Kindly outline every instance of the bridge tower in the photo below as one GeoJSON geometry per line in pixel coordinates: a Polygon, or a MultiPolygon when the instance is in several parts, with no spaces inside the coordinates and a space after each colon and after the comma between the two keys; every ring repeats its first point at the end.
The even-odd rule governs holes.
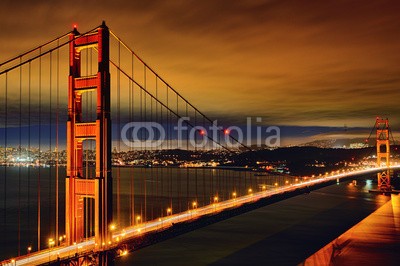
{"type": "Polygon", "coordinates": [[[377,176],[378,178],[378,190],[382,192],[388,192],[392,190],[390,179],[390,154],[389,131],[389,125],[388,118],[384,119],[377,117],[375,126],[376,128],[376,138],[377,144],[376,142],[377,152],[377,167],[380,167],[383,161],[388,168],[383,172],[379,172],[377,176]]]}
{"type": "Polygon", "coordinates": [[[76,28],[70,35],[70,46],[69,63],[70,67],[69,80],[68,104],[67,139],[67,166],[66,189],[66,228],[67,244],[79,243],[84,239],[85,219],[85,201],[94,200],[94,225],[95,241],[98,250],[102,250],[111,238],[109,227],[112,221],[112,187],[111,164],[111,131],[110,108],[110,84],[109,61],[109,30],[104,22],[95,32],[87,35],[80,35],[76,28]],[[84,177],[83,168],[83,140],[95,140],[96,144],[95,178],[84,177]],[[81,50],[95,47],[98,52],[98,70],[97,75],[89,76],[81,76],[81,50]],[[97,98],[96,120],[91,122],[82,122],[82,95],[90,91],[96,91],[97,98]]]}

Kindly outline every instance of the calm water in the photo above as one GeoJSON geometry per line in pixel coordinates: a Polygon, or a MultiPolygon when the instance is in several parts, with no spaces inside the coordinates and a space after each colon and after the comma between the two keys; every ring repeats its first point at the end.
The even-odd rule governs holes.
{"type": "MultiPolygon", "coordinates": [[[[220,169],[154,168],[113,168],[114,218],[118,227],[122,228],[136,222],[134,217],[141,216],[141,221],[154,219],[166,215],[166,209],[171,206],[174,213],[187,210],[195,200],[199,206],[209,204],[217,195],[220,201],[230,198],[234,191],[238,196],[246,194],[250,188],[254,191],[260,190],[262,185],[272,188],[276,182],[281,186],[288,182],[295,182],[293,177],[278,175],[259,176],[250,171],[243,171],[220,169]]],[[[16,256],[19,249],[21,255],[27,253],[27,247],[31,246],[33,251],[37,250],[38,228],[38,206],[40,205],[41,224],[40,228],[41,248],[47,247],[48,238],[55,238],[55,222],[56,210],[55,206],[56,184],[56,170],[53,166],[48,168],[20,167],[7,167],[1,166],[0,171],[0,260],[16,256]]],[[[65,168],[61,167],[58,169],[59,191],[59,230],[61,236],[64,232],[65,193],[65,168]]],[[[88,177],[93,175],[93,169],[89,168],[86,173],[88,177]]],[[[90,218],[92,212],[88,211],[86,215],[90,218]]],[[[90,227],[86,233],[90,235],[90,227]]]]}

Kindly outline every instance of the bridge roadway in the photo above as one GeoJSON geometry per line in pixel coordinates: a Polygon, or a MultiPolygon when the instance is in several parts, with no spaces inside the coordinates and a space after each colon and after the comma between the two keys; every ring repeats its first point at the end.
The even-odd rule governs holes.
{"type": "MultiPolygon", "coordinates": [[[[171,227],[173,223],[188,221],[192,219],[222,211],[226,209],[234,208],[244,204],[256,201],[262,198],[266,198],[274,195],[293,191],[297,189],[315,185],[338,179],[355,176],[374,173],[388,168],[381,167],[379,168],[368,168],[347,172],[321,176],[294,184],[287,185],[252,193],[247,195],[200,207],[181,213],[171,215],[144,223],[126,228],[115,232],[112,237],[113,243],[104,243],[107,249],[111,249],[116,247],[125,240],[133,238],[145,233],[157,230],[162,230],[171,227]]],[[[95,249],[97,244],[94,243],[94,237],[88,240],[71,246],[61,246],[42,250],[37,252],[33,252],[29,254],[1,262],[0,265],[34,265],[46,263],[53,261],[60,257],[61,259],[73,256],[76,253],[84,253],[95,249]]],[[[390,169],[399,169],[400,165],[394,165],[390,169]]]]}

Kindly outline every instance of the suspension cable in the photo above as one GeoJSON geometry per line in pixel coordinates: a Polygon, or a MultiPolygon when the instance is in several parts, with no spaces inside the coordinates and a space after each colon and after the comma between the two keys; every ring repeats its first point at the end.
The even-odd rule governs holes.
{"type": "Polygon", "coordinates": [[[9,59],[1,63],[0,62],[0,67],[11,62],[21,58],[25,56],[38,50],[40,50],[44,47],[51,44],[52,43],[57,41],[57,42],[61,39],[68,36],[73,31],[69,31],[69,32],[55,38],[45,43],[23,53],[19,55],[9,59]]]}
{"type": "MultiPolygon", "coordinates": [[[[37,47],[39,48],[34,50],[39,50],[39,54],[22,62],[6,69],[0,72],[0,76],[1,75],[19,67],[37,59],[62,47],[69,44],[77,39],[81,38],[95,31],[99,26],[95,28],[82,34],[76,36],[75,35],[73,39],[66,41],[60,44],[56,47],[50,49],[44,52],[42,52],[42,47],[37,47]]],[[[15,57],[18,59],[19,57],[20,56],[15,57]]],[[[6,63],[2,63],[3,66],[6,63]]]]}

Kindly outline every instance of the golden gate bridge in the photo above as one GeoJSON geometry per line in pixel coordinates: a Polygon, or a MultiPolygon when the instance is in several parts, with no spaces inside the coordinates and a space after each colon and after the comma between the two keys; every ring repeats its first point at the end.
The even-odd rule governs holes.
{"type": "MultiPolygon", "coordinates": [[[[10,247],[17,250],[14,257],[3,261],[1,265],[53,264],[58,265],[112,265],[115,256],[123,256],[135,248],[131,241],[145,235],[163,232],[180,223],[192,222],[201,217],[211,216],[284,193],[306,190],[314,186],[338,181],[343,178],[378,172],[378,193],[393,193],[390,180],[392,169],[399,167],[390,165],[389,125],[387,119],[377,118],[375,126],[377,137],[377,167],[350,171],[340,171],[312,177],[293,177],[286,175],[253,177],[252,173],[223,170],[216,175],[202,168],[175,170],[171,167],[176,161],[171,154],[165,155],[165,160],[151,163],[134,150],[157,152],[162,149],[198,150],[213,147],[222,154],[232,152],[227,142],[233,142],[243,149],[251,149],[242,143],[240,138],[225,128],[216,126],[215,122],[194,106],[150,67],[104,23],[100,26],[81,34],[76,27],[69,32],[0,64],[2,135],[2,206],[1,225],[3,236],[12,231],[15,241],[10,247]],[[152,121],[164,127],[165,140],[156,147],[150,139],[156,134],[148,128],[141,131],[126,130],[123,125],[132,122],[152,121]],[[124,142],[121,134],[124,130],[137,135],[147,141],[124,142]],[[183,140],[179,139],[172,125],[182,123],[188,128],[183,140]],[[216,134],[207,134],[206,127],[217,127],[216,134]],[[126,164],[120,157],[131,155],[131,164],[126,164]],[[202,144],[209,140],[208,147],[202,144]]],[[[2,247],[9,244],[2,241],[2,247]]]]}

